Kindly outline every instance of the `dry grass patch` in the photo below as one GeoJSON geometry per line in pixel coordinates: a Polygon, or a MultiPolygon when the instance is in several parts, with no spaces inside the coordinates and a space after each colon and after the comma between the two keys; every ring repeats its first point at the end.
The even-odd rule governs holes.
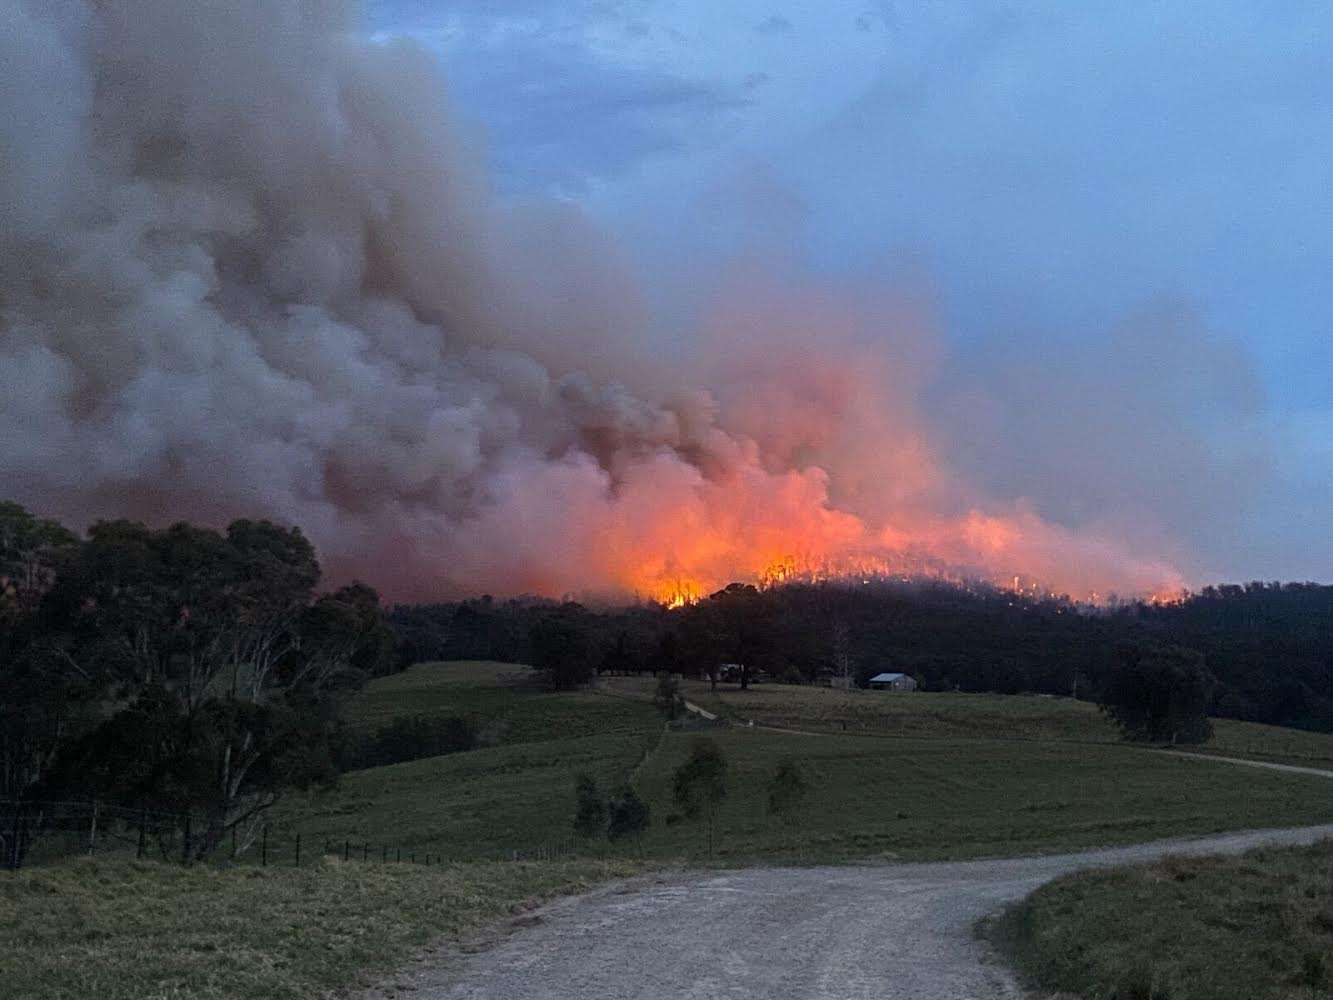
{"type": "Polygon", "coordinates": [[[58,867],[0,874],[0,994],[19,1000],[63,1000],[86,997],[101,1000],[293,1000],[316,997],[356,984],[366,971],[387,968],[433,938],[460,936],[529,905],[534,899],[578,891],[600,881],[634,873],[634,862],[588,860],[560,863],[465,864],[437,867],[322,862],[299,870],[247,868],[228,870],[86,860],[58,867]]]}

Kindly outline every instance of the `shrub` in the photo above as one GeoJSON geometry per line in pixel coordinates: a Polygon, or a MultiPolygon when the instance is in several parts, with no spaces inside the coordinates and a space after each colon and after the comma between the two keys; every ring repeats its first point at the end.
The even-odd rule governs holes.
{"type": "Polygon", "coordinates": [[[607,831],[608,807],[594,778],[586,774],[580,774],[576,780],[576,811],[573,825],[577,834],[585,838],[590,839],[604,835],[607,831]]]}
{"type": "Polygon", "coordinates": [[[609,840],[616,841],[629,836],[639,837],[648,828],[650,820],[650,811],[648,806],[631,786],[621,786],[612,797],[609,804],[609,824],[607,830],[609,840]]]}

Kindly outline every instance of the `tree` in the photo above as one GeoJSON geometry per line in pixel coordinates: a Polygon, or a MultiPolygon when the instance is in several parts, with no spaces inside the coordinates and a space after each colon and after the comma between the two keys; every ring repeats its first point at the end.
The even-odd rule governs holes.
{"type": "Polygon", "coordinates": [[[613,795],[609,803],[607,833],[610,840],[614,842],[631,836],[638,840],[649,826],[650,820],[650,808],[630,785],[623,785],[613,795]]]}
{"type": "MultiPolygon", "coordinates": [[[[709,596],[705,606],[712,610],[713,632],[725,655],[740,667],[740,686],[743,691],[748,688],[753,672],[773,631],[771,617],[774,607],[754,585],[734,583],[709,596]]],[[[716,677],[712,686],[716,689],[716,677]]]]}
{"type": "MultiPolygon", "coordinates": [[[[392,643],[374,590],[356,584],[313,599],[320,572],[312,547],[299,531],[262,522],[235,521],[225,533],[181,523],[158,530],[128,520],[95,524],[81,543],[47,530],[66,550],[49,573],[27,573],[24,581],[43,580],[41,596],[30,616],[33,636],[20,660],[0,660],[0,692],[4,694],[0,738],[8,782],[23,781],[46,797],[90,796],[106,802],[176,814],[182,834],[181,858],[188,862],[203,859],[238,825],[249,830],[285,790],[334,780],[333,741],[338,695],[392,660],[392,643]],[[53,752],[19,779],[9,760],[18,721],[53,732],[53,752]],[[89,710],[71,727],[66,694],[72,690],[89,710]]],[[[16,512],[6,505],[2,514],[16,522],[16,512]]]]}
{"type": "Polygon", "coordinates": [[[680,686],[677,678],[667,672],[663,672],[658,675],[658,679],[654,696],[654,703],[660,712],[669,720],[674,720],[679,716],[682,706],[682,698],[680,694],[680,686]]]}
{"type": "Polygon", "coordinates": [[[39,519],[16,503],[0,500],[0,622],[20,613],[32,613],[43,595],[50,589],[61,566],[79,544],[78,537],[56,521],[39,519]]]}
{"type": "Polygon", "coordinates": [[[56,522],[39,519],[18,504],[0,501],[0,799],[19,799],[46,775],[62,742],[95,711],[98,691],[90,676],[67,657],[65,645],[44,619],[41,608],[60,573],[77,551],[80,543],[75,535],[56,522]]]}
{"type": "Polygon", "coordinates": [[[1116,722],[1126,738],[1141,741],[1181,743],[1200,743],[1210,738],[1213,729],[1206,713],[1214,682],[1205,666],[1203,656],[1196,651],[1173,645],[1138,644],[1122,647],[1119,665],[1110,673],[1099,699],[1099,708],[1116,722]]]}
{"type": "Polygon", "coordinates": [[[806,789],[805,781],[798,763],[790,756],[781,758],[769,785],[768,796],[768,810],[770,814],[785,819],[790,819],[796,812],[804,800],[806,789]]]}
{"type": "Polygon", "coordinates": [[[710,855],[712,853],[715,837],[715,819],[717,809],[726,796],[726,760],[716,742],[708,738],[695,739],[689,758],[674,771],[672,785],[674,801],[687,818],[695,819],[704,814],[708,823],[710,855]]]}
{"type": "Polygon", "coordinates": [[[608,806],[594,778],[586,774],[580,774],[576,780],[576,809],[573,826],[579,836],[589,839],[601,837],[607,832],[608,806]]]}
{"type": "Polygon", "coordinates": [[[549,684],[556,690],[570,690],[588,683],[594,675],[594,665],[591,642],[586,630],[567,610],[538,622],[530,631],[533,667],[546,675],[549,684]]]}

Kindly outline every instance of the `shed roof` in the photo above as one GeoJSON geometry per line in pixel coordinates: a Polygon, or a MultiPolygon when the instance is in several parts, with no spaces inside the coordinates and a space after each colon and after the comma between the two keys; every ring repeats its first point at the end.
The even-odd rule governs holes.
{"type": "Polygon", "coordinates": [[[908,675],[898,672],[892,672],[890,673],[881,673],[870,678],[870,682],[891,682],[908,675]]]}

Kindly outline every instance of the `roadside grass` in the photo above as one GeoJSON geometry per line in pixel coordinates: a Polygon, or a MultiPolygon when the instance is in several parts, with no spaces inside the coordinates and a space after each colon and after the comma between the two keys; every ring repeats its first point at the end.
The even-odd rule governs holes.
{"type": "Polygon", "coordinates": [[[242,868],[226,870],[86,859],[51,868],[35,868],[0,876],[0,995],[18,1000],[185,1000],[308,1000],[356,984],[367,970],[388,970],[417,948],[437,938],[454,939],[531,906],[540,898],[579,891],[601,881],[632,874],[638,867],[628,860],[471,864],[437,867],[321,862],[300,869],[242,868]]]}
{"type": "MultiPolygon", "coordinates": [[[[714,694],[707,681],[684,680],[681,691],[690,701],[725,718],[772,727],[831,733],[853,733],[904,738],[989,739],[1113,744],[1121,742],[1117,729],[1093,704],[1072,699],[1040,696],[926,692],[902,693],[858,690],[851,692],[827,688],[763,683],[742,692],[736,684],[720,685],[714,694]]],[[[1180,749],[1333,770],[1333,734],[1317,733],[1227,719],[1214,719],[1214,737],[1205,745],[1180,749]]],[[[603,679],[611,689],[641,695],[652,692],[652,678],[618,677],[603,679]]]]}
{"type": "MultiPolygon", "coordinates": [[[[781,860],[811,863],[872,858],[930,859],[1024,854],[1119,844],[1248,828],[1333,821],[1333,780],[1205,763],[1119,746],[973,740],[889,740],[860,736],[806,736],[737,728],[711,731],[729,761],[728,795],[716,818],[716,863],[733,864],[781,860]],[[804,774],[807,799],[791,823],[767,815],[767,790],[778,758],[793,755],[804,774]]],[[[669,733],[639,773],[637,784],[652,806],[654,822],[642,845],[649,857],[707,856],[707,824],[703,821],[664,822],[673,812],[670,775],[689,752],[693,734],[669,733]]]]}
{"type": "Polygon", "coordinates": [[[350,728],[364,731],[387,725],[398,717],[422,715],[457,715],[473,718],[485,745],[503,745],[603,733],[627,724],[626,712],[618,701],[587,691],[555,692],[542,687],[533,669],[518,664],[475,661],[420,663],[398,674],[374,680],[348,702],[345,712],[350,728]]]}
{"type": "Polygon", "coordinates": [[[271,821],[288,845],[299,830],[305,844],[320,847],[327,843],[370,844],[371,857],[382,856],[382,850],[427,853],[455,860],[509,857],[513,851],[527,851],[568,834],[574,809],[574,779],[579,773],[591,773],[607,787],[624,780],[662,735],[661,720],[650,706],[604,699],[617,708],[616,726],[603,734],[488,748],[348,773],[335,791],[290,799],[276,809],[271,821]]]}
{"type": "Polygon", "coordinates": [[[1333,996],[1333,840],[1305,848],[1263,849],[1238,857],[1169,858],[1156,863],[1072,874],[1044,886],[981,929],[1032,988],[1099,1000],[1298,1000],[1333,996]]]}

